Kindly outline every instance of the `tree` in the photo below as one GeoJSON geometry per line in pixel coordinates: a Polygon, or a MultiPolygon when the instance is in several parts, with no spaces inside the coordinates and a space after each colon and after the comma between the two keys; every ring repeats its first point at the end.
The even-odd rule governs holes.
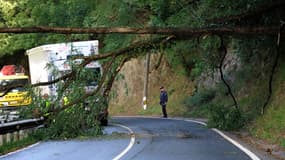
{"type": "MultiPolygon", "coordinates": [[[[161,0],[157,1],[150,0],[146,1],[131,1],[127,0],[123,2],[111,1],[102,1],[74,0],[60,1],[50,0],[43,2],[28,0],[21,0],[9,1],[3,0],[0,13],[2,22],[0,30],[4,42],[0,48],[0,53],[5,54],[21,49],[31,48],[41,44],[93,39],[99,39],[103,44],[101,49],[103,54],[96,56],[86,58],[81,67],[93,60],[100,60],[106,65],[105,71],[98,89],[94,93],[86,94],[60,109],[52,110],[56,112],[64,110],[80,102],[84,99],[94,95],[98,96],[98,92],[103,84],[107,85],[106,96],[118,72],[125,62],[131,58],[136,57],[148,49],[156,49],[162,44],[167,44],[166,48],[170,50],[182,50],[182,58],[177,60],[174,56],[170,59],[189,63],[198,69],[198,65],[206,59],[195,56],[195,62],[191,60],[185,61],[186,54],[191,54],[195,55],[198,52],[201,56],[203,51],[196,51],[200,48],[204,48],[203,52],[205,51],[211,54],[216,54],[210,50],[219,49],[212,40],[206,40],[202,45],[200,41],[206,37],[214,35],[221,36],[227,36],[229,43],[233,43],[234,39],[246,39],[249,37],[253,39],[263,39],[268,42],[279,34],[282,34],[279,23],[285,15],[282,11],[285,7],[285,3],[281,1],[271,3],[267,0],[254,1],[250,2],[245,0],[233,1],[223,0],[218,2],[214,0],[203,1],[195,0],[184,0],[180,1],[170,0],[165,1],[161,0]],[[195,49],[195,54],[187,52],[188,46],[195,49]],[[12,10],[15,12],[9,12],[6,10],[12,10]]],[[[76,80],[82,69],[78,69],[52,82],[42,83],[36,85],[46,85],[52,83],[56,83],[63,79],[69,80],[70,84],[62,84],[62,92],[76,80]]],[[[264,47],[261,43],[253,47],[264,47]]]]}

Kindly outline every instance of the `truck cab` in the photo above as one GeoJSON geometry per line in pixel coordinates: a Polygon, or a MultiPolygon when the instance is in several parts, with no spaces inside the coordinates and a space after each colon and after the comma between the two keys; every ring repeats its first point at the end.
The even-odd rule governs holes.
{"type": "Polygon", "coordinates": [[[6,93],[7,87],[20,86],[24,86],[28,84],[29,84],[29,77],[25,75],[17,74],[13,75],[1,75],[0,78],[0,107],[13,107],[26,106],[30,104],[31,102],[31,98],[30,98],[26,95],[28,94],[24,87],[19,87],[13,88],[6,93]]]}

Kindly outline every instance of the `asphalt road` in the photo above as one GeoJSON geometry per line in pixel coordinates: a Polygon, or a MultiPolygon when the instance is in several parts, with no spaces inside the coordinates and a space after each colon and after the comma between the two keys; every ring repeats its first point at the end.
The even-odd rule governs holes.
{"type": "Polygon", "coordinates": [[[226,140],[212,130],[207,128],[203,125],[191,122],[187,122],[182,120],[178,120],[155,118],[115,118],[114,121],[125,125],[131,128],[136,134],[136,142],[132,149],[121,159],[142,160],[247,160],[251,159],[246,154],[226,140]]]}
{"type": "MultiPolygon", "coordinates": [[[[27,159],[38,160],[57,160],[62,159],[75,160],[79,159],[86,160],[107,160],[111,159],[134,160],[247,160],[251,159],[246,154],[212,130],[200,124],[181,120],[154,118],[122,117],[112,118],[112,122],[124,125],[131,129],[135,133],[132,139],[129,138],[130,136],[115,138],[117,139],[96,139],[80,141],[79,140],[65,141],[57,141],[43,142],[31,148],[0,158],[0,160],[23,160],[27,159]]],[[[122,132],[127,133],[128,131],[122,128],[113,126],[105,128],[107,133],[122,132]]]]}

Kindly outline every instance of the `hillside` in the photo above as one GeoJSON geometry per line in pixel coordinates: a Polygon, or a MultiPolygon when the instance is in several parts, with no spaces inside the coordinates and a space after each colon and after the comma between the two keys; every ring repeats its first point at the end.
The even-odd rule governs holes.
{"type": "MultiPolygon", "coordinates": [[[[102,103],[94,106],[92,111],[95,116],[100,110],[109,107],[105,100],[110,100],[110,115],[151,115],[160,116],[161,109],[158,103],[159,99],[159,86],[165,86],[169,95],[168,111],[170,116],[183,116],[208,118],[209,126],[229,131],[242,129],[249,131],[251,135],[285,148],[284,121],[284,81],[285,68],[283,63],[285,59],[283,53],[285,49],[284,36],[285,20],[285,0],[257,0],[252,1],[244,0],[206,0],[202,1],[188,0],[132,0],[114,1],[98,0],[94,1],[86,0],[68,0],[62,1],[48,0],[44,3],[40,1],[28,0],[1,0],[0,7],[0,30],[1,34],[0,53],[1,60],[0,65],[21,63],[24,67],[29,68],[24,53],[28,49],[42,45],[78,41],[99,40],[99,56],[84,57],[83,65],[98,60],[102,63],[103,75],[99,77],[94,78],[91,72],[87,72],[82,65],[74,67],[69,75],[61,77],[50,83],[55,83],[57,95],[54,105],[58,106],[58,110],[42,108],[43,115],[55,113],[50,122],[55,129],[55,133],[74,133],[79,134],[80,130],[84,130],[86,126],[80,124],[87,124],[93,127],[95,119],[89,120],[82,114],[77,114],[83,101],[86,99],[96,105],[97,99],[103,99],[102,103]],[[158,53],[164,54],[163,61],[157,70],[151,71],[149,82],[149,89],[148,110],[142,110],[142,99],[144,68],[144,57],[146,53],[152,53],[151,70],[159,62],[158,53]],[[83,82],[88,79],[97,79],[99,86],[106,87],[103,94],[99,94],[99,87],[96,93],[86,94],[83,82]],[[60,102],[64,96],[74,101],[62,107],[60,102]],[[278,66],[275,61],[280,54],[278,66]],[[109,92],[115,78],[116,79],[111,92],[109,92]],[[74,112],[63,112],[70,109],[74,112]],[[76,128],[73,122],[78,122],[76,128]]],[[[37,107],[42,100],[40,96],[35,95],[33,107],[37,107]]],[[[53,70],[54,75],[49,78],[58,78],[57,71],[53,70]]]]}
{"type": "MultiPolygon", "coordinates": [[[[211,118],[211,107],[216,102],[215,106],[230,101],[229,97],[222,94],[225,91],[212,88],[210,90],[200,89],[198,93],[195,87],[198,84],[209,87],[209,82],[215,82],[221,88],[220,83],[208,77],[201,82],[201,78],[191,81],[189,77],[177,70],[173,70],[172,66],[164,59],[159,69],[150,73],[148,108],[143,110],[142,105],[144,66],[145,58],[133,59],[126,64],[120,73],[112,89],[112,97],[110,103],[110,115],[134,115],[161,116],[161,109],[158,103],[159,97],[159,87],[162,85],[166,86],[170,97],[168,108],[169,115],[173,117],[178,116],[201,118],[211,118]],[[211,98],[213,92],[215,96],[211,98]]],[[[285,114],[285,96],[284,92],[285,88],[285,72],[284,55],[279,59],[279,63],[273,81],[273,94],[264,114],[260,116],[260,109],[263,104],[268,93],[268,77],[261,79],[252,75],[244,75],[241,77],[236,77],[237,82],[232,83],[238,103],[242,108],[246,123],[242,130],[248,131],[250,135],[271,144],[275,144],[285,149],[285,134],[284,130],[285,114]],[[241,81],[243,78],[246,82],[241,81]]],[[[152,55],[151,69],[157,61],[157,55],[152,55]]],[[[241,67],[237,74],[231,74],[237,76],[241,73],[248,72],[246,68],[241,67]]],[[[237,65],[236,59],[230,63],[237,65]]],[[[231,68],[236,70],[236,67],[231,68]]]]}
{"type": "Polygon", "coordinates": [[[278,67],[273,87],[273,93],[272,98],[264,115],[259,117],[252,122],[249,126],[252,135],[260,139],[263,139],[272,144],[277,144],[280,146],[284,149],[285,147],[285,124],[284,126],[285,118],[285,67],[284,60],[284,56],[283,56],[278,67]]]}
{"type": "Polygon", "coordinates": [[[155,66],[159,55],[151,55],[151,61],[150,68],[151,72],[149,76],[149,85],[148,90],[149,95],[148,102],[148,108],[143,111],[142,104],[144,77],[144,58],[134,59],[126,63],[116,80],[112,89],[111,99],[109,108],[111,115],[150,115],[161,116],[161,108],[159,102],[160,86],[164,86],[167,90],[169,95],[168,112],[171,116],[185,116],[187,113],[187,108],[183,105],[183,101],[185,97],[192,94],[194,87],[194,83],[185,76],[179,72],[179,69],[175,70],[167,63],[166,59],[163,59],[158,69],[154,71],[154,64],[155,66]]]}

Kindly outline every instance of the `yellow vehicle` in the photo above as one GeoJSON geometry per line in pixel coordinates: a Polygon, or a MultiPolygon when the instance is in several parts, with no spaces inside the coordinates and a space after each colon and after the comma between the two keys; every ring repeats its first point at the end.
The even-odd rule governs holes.
{"type": "Polygon", "coordinates": [[[4,92],[3,88],[7,88],[9,86],[21,85],[25,85],[29,83],[29,77],[24,75],[7,75],[3,76],[0,76],[0,108],[3,107],[11,107],[26,106],[30,104],[31,102],[31,98],[27,96],[27,92],[23,87],[19,87],[11,89],[8,93],[4,95],[5,90],[4,92]]]}

